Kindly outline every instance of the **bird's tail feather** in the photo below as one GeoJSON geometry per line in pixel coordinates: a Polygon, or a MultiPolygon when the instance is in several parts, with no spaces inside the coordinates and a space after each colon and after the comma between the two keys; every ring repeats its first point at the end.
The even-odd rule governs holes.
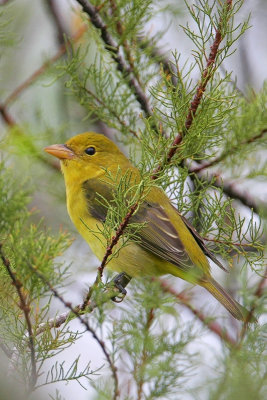
{"type": "Polygon", "coordinates": [[[220,286],[218,282],[216,282],[213,278],[209,278],[209,280],[202,282],[201,285],[213,295],[236,319],[243,321],[246,321],[247,318],[249,313],[245,308],[236,301],[220,286]]]}

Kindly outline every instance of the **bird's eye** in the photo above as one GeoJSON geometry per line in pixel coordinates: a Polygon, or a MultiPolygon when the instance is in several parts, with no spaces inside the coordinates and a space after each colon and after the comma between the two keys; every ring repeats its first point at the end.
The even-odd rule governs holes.
{"type": "Polygon", "coordinates": [[[85,153],[88,155],[94,155],[96,151],[94,147],[89,147],[85,149],[85,153]]]}

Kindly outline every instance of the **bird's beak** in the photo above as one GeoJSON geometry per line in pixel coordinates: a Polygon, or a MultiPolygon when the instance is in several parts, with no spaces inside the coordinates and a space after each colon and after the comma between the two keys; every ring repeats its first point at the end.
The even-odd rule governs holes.
{"type": "Polygon", "coordinates": [[[75,153],[69,148],[66,145],[62,144],[55,144],[44,148],[45,151],[50,154],[60,159],[60,160],[67,159],[72,159],[75,157],[75,153]]]}

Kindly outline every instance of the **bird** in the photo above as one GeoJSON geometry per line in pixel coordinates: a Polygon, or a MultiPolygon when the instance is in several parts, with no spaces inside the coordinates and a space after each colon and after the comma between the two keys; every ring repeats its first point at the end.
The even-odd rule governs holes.
{"type": "MultiPolygon", "coordinates": [[[[130,278],[148,276],[159,276],[169,274],[204,288],[222,304],[234,318],[245,322],[249,312],[240,304],[211,276],[210,259],[221,268],[226,270],[222,264],[205,245],[204,240],[187,219],[179,213],[173,205],[164,191],[158,185],[152,185],[139,206],[130,218],[130,222],[140,224],[140,228],[136,234],[139,240],[133,240],[125,246],[121,246],[116,257],[111,258],[107,265],[112,270],[126,275],[130,278]]],[[[114,183],[118,185],[118,181],[123,174],[130,174],[130,181],[137,183],[141,180],[140,172],[123,153],[114,142],[102,134],[93,132],[85,132],[72,137],[64,144],[56,144],[48,146],[44,150],[51,155],[59,158],[65,182],[67,207],[68,213],[73,223],[99,260],[102,260],[106,252],[106,240],[103,235],[103,229],[109,208],[103,202],[111,204],[115,196],[114,183]]]]}

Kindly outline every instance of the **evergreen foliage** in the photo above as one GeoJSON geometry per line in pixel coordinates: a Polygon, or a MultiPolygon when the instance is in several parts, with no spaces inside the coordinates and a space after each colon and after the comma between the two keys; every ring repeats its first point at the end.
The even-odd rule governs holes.
{"type": "MultiPolygon", "coordinates": [[[[61,44],[58,56],[45,63],[43,69],[29,79],[24,88],[11,93],[3,87],[1,91],[0,113],[3,121],[1,140],[4,157],[0,164],[0,356],[0,397],[41,399],[43,386],[47,387],[44,398],[63,399],[58,382],[76,382],[86,389],[90,386],[95,399],[206,399],[215,400],[263,398],[266,384],[266,336],[264,287],[266,279],[266,202],[260,202],[253,191],[246,193],[239,181],[248,182],[252,188],[265,184],[267,176],[266,147],[267,141],[266,82],[257,93],[251,89],[244,94],[233,79],[231,71],[224,70],[224,61],[232,55],[250,24],[246,17],[239,22],[243,1],[181,1],[177,10],[171,3],[148,0],[120,0],[98,1],[76,0],[82,7],[76,17],[76,24],[83,33],[61,44]],[[130,283],[127,295],[119,305],[110,299],[118,294],[105,267],[130,240],[138,241],[138,232],[144,225],[131,221],[131,217],[144,200],[146,194],[153,185],[161,186],[182,215],[188,218],[204,238],[207,246],[231,272],[228,287],[260,322],[256,323],[233,324],[232,316],[203,311],[201,305],[194,306],[194,296],[197,292],[181,282],[176,290],[165,280],[142,278],[130,283]],[[126,152],[140,171],[142,181],[138,185],[127,172],[124,176],[119,169],[115,182],[107,172],[107,178],[114,187],[114,198],[110,203],[99,195],[99,203],[108,210],[102,232],[106,241],[107,252],[85,297],[84,302],[78,305],[68,301],[69,266],[73,260],[77,268],[85,261],[72,252],[70,234],[46,227],[61,218],[63,185],[58,166],[41,152],[44,145],[65,141],[78,130],[103,129],[126,152]],[[30,84],[33,91],[36,76],[45,76],[49,84],[41,88],[42,93],[56,89],[60,96],[61,126],[48,122],[39,103],[31,99],[27,107],[33,109],[31,117],[23,119],[21,111],[13,117],[11,104],[30,84]],[[175,49],[168,60],[157,45],[168,29],[153,33],[146,30],[156,17],[179,19],[182,8],[188,22],[178,30],[187,36],[192,46],[192,57],[183,64],[181,55],[175,49]],[[72,362],[59,361],[58,356],[63,354],[89,332],[99,352],[97,363],[92,361],[90,345],[84,349],[86,363],[81,362],[80,356],[73,356],[72,362]],[[203,362],[201,349],[212,351],[209,374],[201,373],[203,362]],[[206,335],[216,335],[219,349],[208,349],[206,335]],[[32,210],[42,197],[40,211],[32,210]],[[73,319],[80,322],[79,330],[74,328],[73,319]],[[1,358],[8,367],[4,372],[1,358]],[[189,319],[184,309],[194,317],[189,319]]],[[[16,52],[18,40],[9,29],[18,20],[19,10],[16,2],[8,2],[0,7],[0,45],[16,52]]],[[[54,1],[47,1],[52,15],[58,17],[54,1]]],[[[56,17],[59,32],[63,28],[56,17]]],[[[90,270],[90,260],[83,269],[90,270]]]]}

